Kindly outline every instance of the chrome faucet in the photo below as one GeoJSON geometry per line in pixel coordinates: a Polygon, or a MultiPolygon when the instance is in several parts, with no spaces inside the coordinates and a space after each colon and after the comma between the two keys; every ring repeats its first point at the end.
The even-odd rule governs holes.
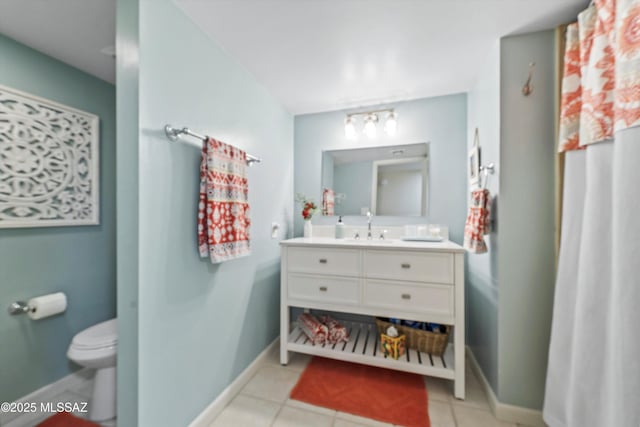
{"type": "Polygon", "coordinates": [[[368,231],[367,235],[367,239],[370,240],[372,239],[372,235],[371,226],[372,215],[370,211],[368,211],[367,214],[368,231]]]}

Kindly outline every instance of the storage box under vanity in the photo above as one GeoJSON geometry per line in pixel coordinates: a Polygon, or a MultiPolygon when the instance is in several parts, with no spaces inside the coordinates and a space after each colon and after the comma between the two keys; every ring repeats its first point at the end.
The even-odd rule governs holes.
{"type": "Polygon", "coordinates": [[[447,325],[441,325],[442,330],[434,331],[423,330],[408,326],[389,322],[387,318],[376,318],[376,326],[381,337],[385,335],[385,331],[391,326],[395,327],[399,333],[406,336],[406,347],[436,356],[440,356],[444,354],[449,341],[451,327],[447,325]]]}
{"type": "Polygon", "coordinates": [[[396,337],[390,336],[384,333],[380,333],[380,344],[383,354],[394,359],[398,359],[405,354],[406,350],[406,335],[400,335],[396,337]]]}

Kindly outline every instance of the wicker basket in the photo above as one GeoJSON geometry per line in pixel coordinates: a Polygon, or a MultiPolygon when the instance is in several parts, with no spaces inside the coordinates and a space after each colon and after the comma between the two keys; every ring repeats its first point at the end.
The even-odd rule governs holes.
{"type": "Polygon", "coordinates": [[[391,323],[379,318],[375,319],[379,335],[386,332],[388,326],[394,326],[400,334],[406,335],[406,344],[407,348],[415,349],[419,351],[437,356],[441,356],[445,351],[448,343],[451,330],[451,326],[445,325],[446,329],[445,333],[425,331],[406,326],[391,323]]]}

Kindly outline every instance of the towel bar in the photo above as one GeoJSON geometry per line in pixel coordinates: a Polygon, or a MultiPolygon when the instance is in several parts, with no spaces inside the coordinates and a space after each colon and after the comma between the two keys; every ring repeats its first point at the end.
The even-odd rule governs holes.
{"type": "MultiPolygon", "coordinates": [[[[180,128],[182,129],[172,127],[171,125],[167,124],[164,128],[165,133],[168,139],[172,141],[176,141],[180,139],[181,135],[188,135],[199,139],[203,141],[207,140],[209,138],[208,136],[199,134],[192,131],[186,127],[180,128]]],[[[262,159],[254,156],[247,153],[247,165],[251,166],[254,163],[261,163],[262,159]]]]}

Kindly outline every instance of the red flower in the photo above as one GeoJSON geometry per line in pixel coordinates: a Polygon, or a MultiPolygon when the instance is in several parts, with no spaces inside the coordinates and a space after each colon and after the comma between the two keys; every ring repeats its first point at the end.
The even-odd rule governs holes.
{"type": "Polygon", "coordinates": [[[317,209],[316,205],[313,201],[309,200],[302,194],[296,194],[296,201],[300,203],[303,209],[301,212],[302,215],[305,220],[311,219],[314,213],[317,209]]]}

